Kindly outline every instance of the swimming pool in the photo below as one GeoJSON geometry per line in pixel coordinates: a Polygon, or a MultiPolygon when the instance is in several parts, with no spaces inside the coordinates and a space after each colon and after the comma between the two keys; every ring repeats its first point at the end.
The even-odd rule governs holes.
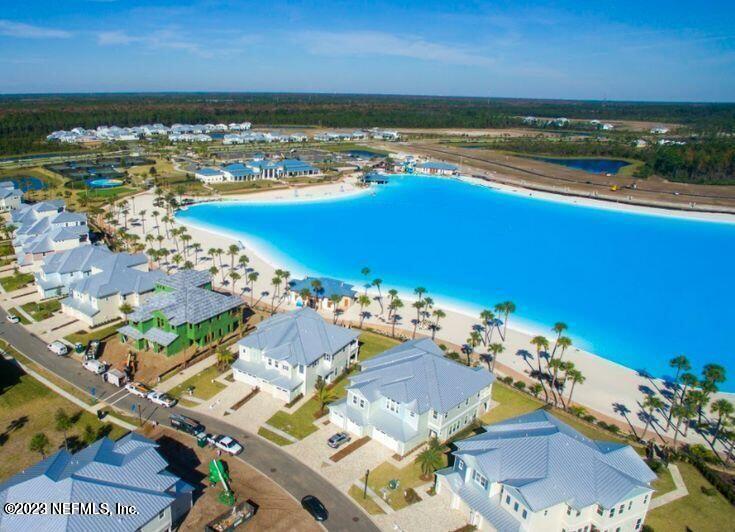
{"type": "Polygon", "coordinates": [[[117,179],[101,178],[91,179],[87,181],[88,185],[93,188],[111,188],[121,186],[123,183],[123,181],[117,179]]]}
{"type": "Polygon", "coordinates": [[[563,166],[584,171],[589,173],[602,174],[617,174],[621,168],[631,165],[631,163],[623,160],[599,158],[562,158],[534,157],[535,160],[563,166]]]}
{"type": "MultiPolygon", "coordinates": [[[[578,206],[511,194],[454,180],[411,176],[392,176],[389,184],[374,188],[376,192],[341,200],[258,204],[231,202],[201,204],[177,215],[182,221],[236,236],[296,274],[320,274],[360,282],[360,268],[367,266],[389,286],[410,290],[419,285],[427,287],[434,299],[475,311],[505,300],[515,301],[518,311],[514,321],[550,334],[549,326],[560,319],[568,323],[576,344],[623,365],[663,376],[669,374],[668,360],[681,353],[688,355],[698,373],[703,364],[715,361],[724,365],[732,376],[735,372],[730,335],[735,287],[730,274],[735,254],[735,224],[707,222],[578,206]]],[[[735,392],[735,385],[722,387],[735,392]]]]}

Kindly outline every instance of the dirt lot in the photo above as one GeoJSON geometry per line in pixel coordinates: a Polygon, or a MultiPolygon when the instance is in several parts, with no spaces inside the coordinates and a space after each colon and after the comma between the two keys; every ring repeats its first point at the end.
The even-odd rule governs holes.
{"type": "MultiPolygon", "coordinates": [[[[155,384],[158,375],[192,356],[197,347],[191,347],[173,356],[145,351],[137,353],[137,370],[135,374],[135,380],[151,384],[155,384]]],[[[114,367],[121,370],[124,368],[127,360],[128,352],[132,350],[129,345],[122,344],[117,336],[115,336],[103,342],[103,347],[100,359],[114,367]]]]}
{"type": "MultiPolygon", "coordinates": [[[[317,532],[322,530],[290,495],[269,479],[238,459],[224,458],[229,468],[233,488],[238,501],[247,500],[256,506],[257,511],[254,517],[246,526],[251,530],[317,532]]],[[[194,440],[168,428],[158,426],[144,434],[157,441],[161,446],[159,450],[168,461],[172,471],[196,487],[194,505],[180,528],[184,531],[201,531],[207,523],[225,511],[227,507],[216,501],[221,488],[219,486],[209,487],[208,466],[210,460],[216,456],[213,450],[188,447],[194,444],[194,440]]]]}

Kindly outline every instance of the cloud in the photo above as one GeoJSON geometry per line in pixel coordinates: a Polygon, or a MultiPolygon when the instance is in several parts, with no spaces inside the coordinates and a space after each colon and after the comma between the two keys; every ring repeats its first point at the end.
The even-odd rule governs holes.
{"type": "Polygon", "coordinates": [[[0,19],[0,35],[20,38],[41,39],[68,38],[72,36],[72,33],[67,31],[36,26],[4,19],[0,19]]]}
{"type": "Polygon", "coordinates": [[[167,28],[154,31],[147,34],[137,36],[128,34],[127,32],[119,30],[96,32],[97,43],[102,46],[128,45],[133,44],[140,44],[153,49],[167,49],[184,51],[205,58],[209,58],[213,56],[210,50],[191,40],[191,34],[186,34],[171,28],[167,28]]]}
{"type": "Polygon", "coordinates": [[[494,59],[475,53],[467,48],[428,41],[418,36],[397,35],[376,31],[350,31],[342,32],[308,31],[299,34],[298,38],[310,53],[318,55],[343,56],[358,55],[378,55],[402,57],[453,64],[477,66],[488,66],[495,63],[494,59]]]}

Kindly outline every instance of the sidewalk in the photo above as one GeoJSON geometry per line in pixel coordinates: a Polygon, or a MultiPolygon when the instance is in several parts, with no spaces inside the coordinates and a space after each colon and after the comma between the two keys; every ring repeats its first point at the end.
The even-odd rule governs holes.
{"type": "Polygon", "coordinates": [[[215,364],[217,360],[216,353],[179,372],[170,378],[162,382],[156,386],[156,389],[162,392],[167,392],[178,385],[184,382],[188,379],[200,373],[209,367],[215,364]]]}

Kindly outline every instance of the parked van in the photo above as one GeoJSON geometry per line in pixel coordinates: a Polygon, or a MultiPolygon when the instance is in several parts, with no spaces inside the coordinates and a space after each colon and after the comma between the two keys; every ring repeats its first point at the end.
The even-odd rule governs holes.
{"type": "Polygon", "coordinates": [[[176,429],[198,437],[198,435],[205,433],[205,427],[198,421],[188,417],[177,414],[170,415],[170,425],[176,429]]]}
{"type": "Polygon", "coordinates": [[[63,343],[59,341],[55,341],[47,346],[48,350],[54,353],[59,356],[64,356],[68,354],[68,346],[63,343]]]}
{"type": "Polygon", "coordinates": [[[100,375],[106,372],[108,366],[104,363],[94,359],[89,360],[85,360],[82,364],[84,368],[93,373],[100,375]]]}

